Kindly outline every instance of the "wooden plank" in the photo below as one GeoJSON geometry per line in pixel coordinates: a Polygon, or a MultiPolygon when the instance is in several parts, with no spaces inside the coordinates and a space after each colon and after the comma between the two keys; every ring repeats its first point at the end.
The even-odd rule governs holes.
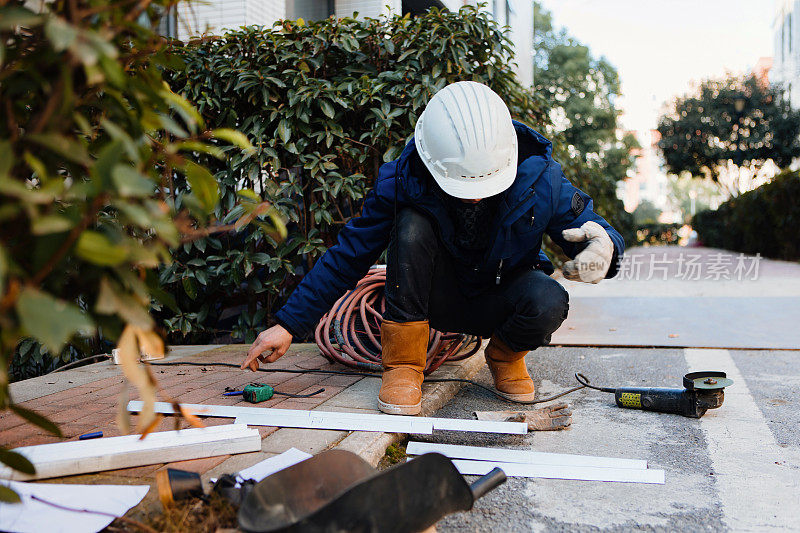
{"type": "Polygon", "coordinates": [[[484,475],[496,467],[501,468],[508,477],[521,477],[616,482],[665,484],[664,470],[649,469],[605,468],[585,466],[544,465],[513,463],[490,461],[479,461],[455,459],[453,463],[461,474],[468,475],[484,475]]]}
{"type": "Polygon", "coordinates": [[[356,418],[315,417],[299,416],[295,418],[282,416],[276,417],[260,414],[238,416],[234,423],[256,426],[270,426],[315,429],[323,429],[353,431],[383,432],[417,434],[432,434],[433,428],[429,422],[417,420],[410,417],[398,417],[402,420],[360,420],[356,418]]]}
{"type": "Polygon", "coordinates": [[[229,425],[152,433],[140,441],[140,434],[83,441],[73,441],[17,448],[16,452],[20,453],[30,460],[36,468],[36,474],[31,477],[4,467],[0,471],[0,478],[18,480],[42,479],[170,462],[257,451],[261,450],[261,439],[257,430],[241,425],[229,425]]]}
{"type": "Polygon", "coordinates": [[[526,464],[569,466],[585,466],[607,468],[647,469],[647,461],[643,460],[551,453],[528,450],[494,448],[410,441],[406,451],[408,455],[419,455],[433,452],[442,454],[450,458],[526,464]]]}
{"type": "MultiPolygon", "coordinates": [[[[290,423],[300,420],[300,416],[313,417],[317,420],[335,421],[352,420],[393,423],[399,420],[413,420],[414,424],[421,423],[431,424],[433,429],[469,432],[480,432],[514,434],[527,434],[527,424],[523,422],[484,421],[468,419],[455,419],[428,417],[412,417],[393,415],[364,413],[315,411],[240,406],[228,406],[193,404],[181,404],[183,408],[187,409],[194,414],[200,416],[227,417],[232,418],[247,417],[251,424],[279,426],[282,419],[290,423]],[[261,419],[269,422],[262,424],[261,419]]],[[[155,402],[156,413],[174,414],[172,404],[165,402],[155,402]]],[[[130,401],[127,410],[134,412],[141,411],[142,401],[130,401]]],[[[399,431],[405,433],[430,433],[421,426],[409,431],[399,431]]],[[[391,429],[381,430],[374,431],[395,431],[391,429]]]]}

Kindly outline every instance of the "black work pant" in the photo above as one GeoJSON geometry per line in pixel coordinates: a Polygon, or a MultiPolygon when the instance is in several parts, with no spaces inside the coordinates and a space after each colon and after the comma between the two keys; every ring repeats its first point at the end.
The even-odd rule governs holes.
{"type": "Polygon", "coordinates": [[[562,324],[568,313],[568,293],[559,283],[541,271],[528,269],[511,274],[498,285],[492,284],[466,295],[460,280],[462,267],[445,248],[440,239],[435,223],[421,213],[411,208],[404,208],[399,214],[388,251],[387,268],[385,319],[397,322],[428,320],[431,327],[441,331],[470,334],[485,337],[496,335],[514,351],[528,351],[549,343],[553,332],[562,324]]]}

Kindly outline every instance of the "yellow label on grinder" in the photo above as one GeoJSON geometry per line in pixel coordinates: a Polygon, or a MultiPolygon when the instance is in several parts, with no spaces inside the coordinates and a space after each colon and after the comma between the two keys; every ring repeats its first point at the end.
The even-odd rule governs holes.
{"type": "Polygon", "coordinates": [[[620,402],[622,405],[626,407],[641,408],[641,394],[637,393],[621,393],[620,402]]]}

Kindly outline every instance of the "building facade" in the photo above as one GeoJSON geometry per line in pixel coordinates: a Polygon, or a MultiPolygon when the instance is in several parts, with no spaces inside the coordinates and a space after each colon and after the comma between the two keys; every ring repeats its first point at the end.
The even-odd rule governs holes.
{"type": "Polygon", "coordinates": [[[794,107],[800,107],[800,0],[776,0],[773,22],[773,48],[774,52],[773,63],[769,73],[770,81],[783,87],[786,94],[794,107]]]}
{"type": "MultiPolygon", "coordinates": [[[[162,33],[184,40],[206,33],[218,34],[241,26],[254,25],[272,26],[275,21],[282,19],[320,20],[330,16],[351,17],[355,12],[360,17],[376,18],[383,15],[412,13],[421,13],[433,7],[457,10],[464,5],[477,5],[478,0],[200,0],[180,3],[173,19],[162,21],[162,33]]],[[[533,4],[528,0],[490,0],[486,8],[501,26],[506,26],[509,37],[515,48],[516,72],[522,83],[529,87],[533,82],[533,4]]]]}

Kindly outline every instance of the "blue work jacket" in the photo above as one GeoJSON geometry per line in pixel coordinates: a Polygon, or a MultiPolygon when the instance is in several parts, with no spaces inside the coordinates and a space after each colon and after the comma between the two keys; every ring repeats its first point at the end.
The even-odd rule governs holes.
{"type": "MultiPolygon", "coordinates": [[[[559,164],[552,159],[552,142],[524,124],[514,121],[519,147],[518,169],[514,183],[504,192],[493,221],[492,244],[481,262],[473,266],[470,287],[490,286],[508,274],[524,269],[537,268],[549,274],[553,272],[553,266],[541,249],[543,236],[546,232],[571,259],[585,247],[585,243],[570,243],[561,236],[564,229],[577,228],[588,221],[595,221],[605,228],[614,244],[614,259],[606,277],[613,277],[624,250],[624,239],[607,221],[593,211],[593,201],[587,194],[573,186],[564,176],[559,164]]],[[[378,259],[390,241],[395,214],[405,207],[413,207],[427,214],[437,222],[442,242],[452,254],[457,255],[458,250],[454,243],[454,227],[443,203],[433,191],[432,178],[421,162],[412,138],[397,160],[382,165],[372,190],[366,195],[360,216],[350,220],[338,233],[338,242],[320,258],[276,315],[276,320],[296,338],[303,337],[312,332],[318,321],[344,293],[352,289],[378,259]]]]}

